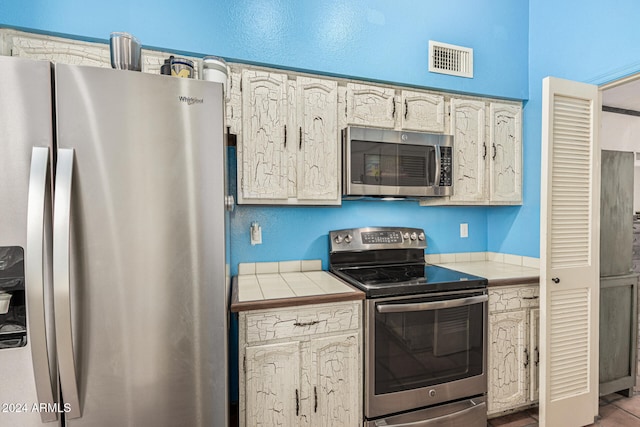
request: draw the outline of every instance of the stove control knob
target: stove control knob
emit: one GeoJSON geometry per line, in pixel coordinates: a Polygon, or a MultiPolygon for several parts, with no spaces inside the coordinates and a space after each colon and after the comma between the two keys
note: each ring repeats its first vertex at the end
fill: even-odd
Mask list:
{"type": "Polygon", "coordinates": [[[334,240],[336,244],[341,244],[344,239],[344,237],[340,235],[336,235],[336,236],[334,240]]]}
{"type": "Polygon", "coordinates": [[[403,235],[403,239],[406,240],[408,240],[410,237],[408,232],[405,232],[403,235]]]}
{"type": "Polygon", "coordinates": [[[435,397],[436,395],[436,390],[432,389],[428,392],[429,397],[435,397]]]}
{"type": "Polygon", "coordinates": [[[344,237],[344,242],[346,243],[350,243],[352,240],[352,236],[348,234],[344,237]]]}
{"type": "Polygon", "coordinates": [[[417,239],[417,235],[414,231],[410,236],[411,240],[415,240],[417,239]]]}
{"type": "Polygon", "coordinates": [[[424,241],[425,239],[425,235],[422,231],[418,236],[418,238],[420,241],[424,241]]]}

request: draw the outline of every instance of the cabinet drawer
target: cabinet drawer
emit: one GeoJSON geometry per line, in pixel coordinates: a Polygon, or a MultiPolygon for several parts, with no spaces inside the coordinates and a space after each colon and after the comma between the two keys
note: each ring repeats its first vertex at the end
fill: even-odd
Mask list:
{"type": "Polygon", "coordinates": [[[489,313],[496,312],[527,308],[539,307],[539,286],[535,285],[512,286],[500,288],[489,289],[489,313]]]}
{"type": "Polygon", "coordinates": [[[359,328],[360,308],[361,302],[350,302],[326,304],[253,311],[240,313],[240,327],[245,329],[247,343],[253,343],[286,338],[354,330],[359,328]]]}

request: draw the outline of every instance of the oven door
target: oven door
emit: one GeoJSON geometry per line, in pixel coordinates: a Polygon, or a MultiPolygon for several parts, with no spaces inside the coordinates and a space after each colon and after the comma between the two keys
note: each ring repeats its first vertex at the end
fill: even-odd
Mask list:
{"type": "Polygon", "coordinates": [[[486,366],[487,305],[488,297],[486,290],[477,291],[454,292],[425,296],[399,297],[367,300],[365,327],[366,340],[365,351],[365,416],[369,419],[455,400],[485,394],[487,389],[486,366]]]}

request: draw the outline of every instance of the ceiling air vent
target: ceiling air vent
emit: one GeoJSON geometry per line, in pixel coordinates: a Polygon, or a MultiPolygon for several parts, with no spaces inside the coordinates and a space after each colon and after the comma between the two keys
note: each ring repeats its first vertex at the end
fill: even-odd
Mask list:
{"type": "Polygon", "coordinates": [[[473,78],[473,49],[429,40],[429,71],[432,72],[464,77],[473,78]]]}

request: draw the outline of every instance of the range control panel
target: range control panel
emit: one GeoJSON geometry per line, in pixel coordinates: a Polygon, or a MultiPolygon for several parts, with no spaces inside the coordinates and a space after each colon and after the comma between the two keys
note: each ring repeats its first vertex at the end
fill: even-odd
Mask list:
{"type": "Polygon", "coordinates": [[[424,230],[417,228],[395,227],[367,227],[363,228],[347,229],[332,231],[329,234],[331,252],[354,251],[360,251],[386,249],[393,249],[414,248],[423,249],[427,247],[427,240],[424,230]]]}

